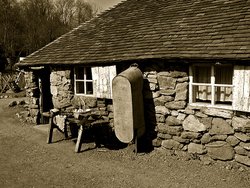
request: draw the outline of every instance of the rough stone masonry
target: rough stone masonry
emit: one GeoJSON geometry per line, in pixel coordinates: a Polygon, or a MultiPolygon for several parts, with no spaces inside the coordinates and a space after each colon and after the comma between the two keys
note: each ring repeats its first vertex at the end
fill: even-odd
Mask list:
{"type": "MultiPolygon", "coordinates": [[[[188,90],[188,69],[187,65],[181,65],[179,66],[169,63],[160,62],[143,65],[144,83],[144,88],[143,93],[144,97],[145,115],[147,124],[147,136],[152,138],[154,147],[160,147],[167,150],[187,152],[187,153],[196,155],[201,159],[205,157],[211,160],[235,161],[250,167],[250,114],[235,112],[228,110],[193,106],[189,106],[187,102],[188,90]],[[155,132],[157,136],[154,138],[155,132]]],[[[94,108],[98,110],[101,115],[111,122],[111,126],[113,126],[112,100],[108,101],[103,99],[89,98],[83,98],[74,96],[73,91],[71,73],[70,69],[57,68],[52,70],[50,77],[52,98],[54,107],[66,110],[72,110],[76,105],[85,105],[89,108],[94,108]],[[82,102],[84,99],[84,104],[82,102]]],[[[39,115],[38,103],[39,97],[38,95],[39,89],[35,80],[35,76],[31,71],[26,74],[26,82],[27,96],[29,96],[30,114],[30,121],[36,122],[39,115]]]]}

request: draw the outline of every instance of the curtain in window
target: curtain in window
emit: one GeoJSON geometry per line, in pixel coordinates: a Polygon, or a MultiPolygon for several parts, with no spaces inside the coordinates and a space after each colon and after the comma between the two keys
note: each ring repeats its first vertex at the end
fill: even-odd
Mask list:
{"type": "MultiPolygon", "coordinates": [[[[233,72],[232,67],[228,66],[218,66],[220,67],[215,67],[215,84],[226,84],[231,85],[232,83],[233,72]]],[[[195,67],[195,71],[194,80],[195,83],[206,83],[210,84],[211,82],[211,67],[205,66],[203,67],[195,67]]],[[[215,101],[220,102],[232,102],[232,88],[230,87],[215,87],[215,101]]],[[[196,100],[205,101],[210,101],[211,99],[211,86],[195,86],[196,100]]]]}

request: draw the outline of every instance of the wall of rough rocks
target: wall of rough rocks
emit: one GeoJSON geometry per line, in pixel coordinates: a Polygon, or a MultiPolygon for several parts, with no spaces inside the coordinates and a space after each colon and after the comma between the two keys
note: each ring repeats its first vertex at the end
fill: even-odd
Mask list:
{"type": "Polygon", "coordinates": [[[147,103],[153,103],[155,114],[153,119],[151,115],[151,124],[155,124],[155,130],[157,134],[157,138],[153,140],[154,147],[160,147],[163,149],[175,151],[183,151],[191,155],[194,155],[204,161],[209,162],[214,160],[231,161],[233,160],[245,165],[250,166],[250,122],[249,115],[237,113],[229,110],[201,107],[192,107],[187,104],[188,88],[188,73],[185,68],[186,65],[183,65],[182,70],[178,67],[174,68],[165,67],[159,63],[159,68],[155,65],[147,70],[144,71],[145,82],[147,83],[145,86],[145,113],[148,114],[154,111],[147,106],[147,103]]]}
{"type": "Polygon", "coordinates": [[[27,115],[26,120],[29,122],[34,123],[38,123],[39,115],[39,91],[40,93],[39,88],[38,77],[32,71],[29,71],[25,72],[25,79],[26,87],[25,85],[26,95],[28,99],[29,108],[29,112],[27,115]]]}
{"type": "MultiPolygon", "coordinates": [[[[250,167],[250,114],[221,109],[189,106],[187,102],[188,100],[188,65],[185,64],[177,66],[173,63],[149,63],[141,67],[144,75],[144,103],[146,123],[146,137],[153,139],[153,146],[169,151],[186,153],[196,157],[208,163],[214,160],[235,161],[250,167]]],[[[92,108],[105,119],[110,121],[113,128],[113,108],[111,100],[99,99],[91,97],[74,96],[73,87],[73,79],[71,70],[59,69],[53,69],[50,76],[52,98],[54,107],[66,111],[70,111],[80,107],[92,108]]],[[[35,123],[39,114],[39,95],[36,94],[39,90],[35,75],[30,72],[26,72],[26,90],[29,97],[30,105],[30,120],[35,123]]]]}
{"type": "Polygon", "coordinates": [[[50,78],[52,99],[54,107],[66,112],[72,112],[73,110],[81,108],[82,109],[86,108],[85,109],[89,108],[93,110],[96,114],[101,116],[105,120],[111,121],[110,122],[111,127],[113,127],[113,110],[112,101],[107,99],[101,99],[93,97],[75,96],[74,97],[73,84],[73,74],[72,69],[64,70],[66,69],[58,68],[54,68],[51,73],[50,78]]]}

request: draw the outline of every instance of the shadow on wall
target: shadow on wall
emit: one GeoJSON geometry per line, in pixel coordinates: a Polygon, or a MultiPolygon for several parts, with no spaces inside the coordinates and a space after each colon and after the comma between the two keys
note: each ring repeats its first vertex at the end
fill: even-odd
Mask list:
{"type": "Polygon", "coordinates": [[[157,134],[155,130],[156,125],[155,107],[153,97],[152,91],[151,93],[150,89],[150,85],[148,80],[146,79],[144,79],[143,93],[144,97],[143,101],[144,103],[144,109],[145,127],[145,132],[143,136],[138,140],[138,152],[147,152],[145,153],[151,152],[154,148],[152,142],[153,144],[153,140],[157,137],[157,134]]]}

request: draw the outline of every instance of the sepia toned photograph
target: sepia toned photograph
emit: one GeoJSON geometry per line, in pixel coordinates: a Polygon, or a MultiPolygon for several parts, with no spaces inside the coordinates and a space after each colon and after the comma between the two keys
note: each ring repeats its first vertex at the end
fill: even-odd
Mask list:
{"type": "Polygon", "coordinates": [[[0,188],[168,188],[250,188],[250,0],[0,0],[0,188]]]}

